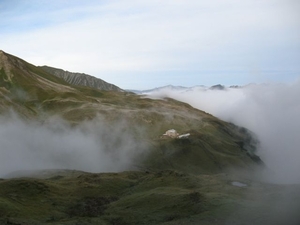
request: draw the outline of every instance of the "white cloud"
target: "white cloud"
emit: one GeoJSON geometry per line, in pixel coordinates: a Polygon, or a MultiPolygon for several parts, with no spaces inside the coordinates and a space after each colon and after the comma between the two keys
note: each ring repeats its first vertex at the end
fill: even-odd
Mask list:
{"type": "Polygon", "coordinates": [[[272,173],[266,175],[270,176],[270,180],[277,182],[281,182],[300,183],[300,178],[299,174],[300,168],[300,149],[299,151],[300,141],[299,137],[300,131],[300,122],[299,118],[300,112],[300,80],[291,84],[272,84],[250,85],[240,89],[214,90],[205,90],[197,88],[187,91],[179,91],[167,89],[157,92],[152,93],[151,96],[162,97],[170,97],[190,104],[194,107],[203,110],[216,116],[226,121],[232,122],[238,125],[243,126],[251,130],[258,135],[261,143],[258,153],[272,173]]]}
{"type": "MultiPolygon", "coordinates": [[[[0,178],[16,171],[51,169],[72,169],[93,172],[116,172],[134,168],[137,158],[147,147],[145,143],[136,141],[136,137],[132,133],[133,129],[139,129],[130,127],[122,120],[118,121],[114,124],[106,124],[100,117],[96,118],[92,121],[82,123],[77,126],[73,127],[61,119],[55,118],[42,124],[38,122],[30,121],[24,121],[14,116],[2,116],[0,118],[0,137],[1,147],[0,170],[0,178]]],[[[140,135],[143,132],[139,131],[140,135]]]]}

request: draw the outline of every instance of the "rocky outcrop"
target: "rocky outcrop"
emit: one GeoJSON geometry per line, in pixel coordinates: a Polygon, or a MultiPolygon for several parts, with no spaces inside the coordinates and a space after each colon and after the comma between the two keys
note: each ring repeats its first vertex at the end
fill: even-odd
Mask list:
{"type": "Polygon", "coordinates": [[[98,78],[82,73],[75,73],[56,68],[45,66],[40,67],[40,68],[49,73],[63,79],[64,80],[70,84],[80,86],[85,86],[101,90],[114,91],[124,92],[123,91],[123,90],[115,85],[106,82],[98,78]]]}

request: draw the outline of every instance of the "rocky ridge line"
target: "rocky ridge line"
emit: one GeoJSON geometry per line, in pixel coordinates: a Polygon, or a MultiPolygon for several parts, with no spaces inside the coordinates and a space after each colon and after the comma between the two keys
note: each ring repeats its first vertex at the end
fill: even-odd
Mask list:
{"type": "Polygon", "coordinates": [[[123,92],[123,90],[115,85],[106,82],[101,79],[82,73],[76,73],[67,71],[60,69],[47,66],[41,66],[40,68],[49,73],[56,76],[57,77],[61,78],[70,84],[80,86],[85,86],[101,90],[123,92]]]}

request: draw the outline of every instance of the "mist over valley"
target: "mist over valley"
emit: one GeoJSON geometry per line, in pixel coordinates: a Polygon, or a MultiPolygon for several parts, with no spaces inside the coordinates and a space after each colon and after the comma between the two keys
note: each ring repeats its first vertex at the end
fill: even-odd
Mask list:
{"type": "Polygon", "coordinates": [[[300,153],[299,149],[300,143],[298,136],[300,132],[300,120],[297,118],[300,113],[300,83],[299,80],[288,84],[284,83],[253,84],[237,87],[238,86],[227,87],[219,85],[218,89],[210,87],[201,86],[197,86],[189,88],[169,86],[142,92],[140,93],[153,98],[173,98],[177,100],[185,102],[196,108],[203,110],[221,119],[238,125],[247,128],[256,134],[260,142],[257,153],[263,160],[269,170],[265,178],[276,183],[300,183],[300,177],[298,173],[300,169],[299,158],[300,160],[300,153]]]}

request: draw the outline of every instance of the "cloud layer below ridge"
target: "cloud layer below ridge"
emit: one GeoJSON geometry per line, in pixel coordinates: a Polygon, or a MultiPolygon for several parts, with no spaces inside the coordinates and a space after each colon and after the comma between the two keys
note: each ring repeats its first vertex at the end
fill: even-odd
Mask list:
{"type": "Polygon", "coordinates": [[[258,153],[271,171],[268,175],[271,180],[276,182],[291,183],[300,183],[300,178],[299,174],[300,168],[300,148],[300,140],[299,136],[300,132],[300,80],[292,84],[263,84],[257,85],[253,84],[239,88],[227,88],[224,90],[213,90],[201,87],[197,87],[186,89],[165,88],[149,93],[149,96],[156,97],[170,97],[188,103],[194,107],[203,110],[216,116],[226,121],[232,122],[240,126],[244,126],[257,134],[261,143],[258,153]]]}

